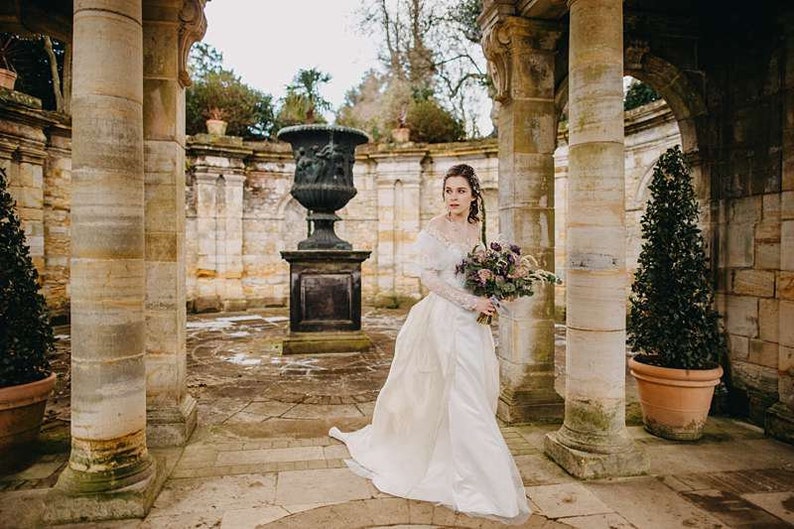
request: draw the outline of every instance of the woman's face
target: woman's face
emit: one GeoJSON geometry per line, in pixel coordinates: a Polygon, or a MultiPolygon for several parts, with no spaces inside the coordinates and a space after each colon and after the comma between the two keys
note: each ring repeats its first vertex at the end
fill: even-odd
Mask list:
{"type": "Polygon", "coordinates": [[[464,218],[468,217],[469,211],[471,204],[475,199],[467,179],[461,176],[454,176],[446,178],[444,186],[444,200],[446,208],[451,215],[464,218]]]}

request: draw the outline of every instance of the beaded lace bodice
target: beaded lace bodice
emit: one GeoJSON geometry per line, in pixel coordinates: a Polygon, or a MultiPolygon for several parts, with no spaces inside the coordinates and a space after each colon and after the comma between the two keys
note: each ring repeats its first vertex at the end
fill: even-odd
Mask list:
{"type": "Polygon", "coordinates": [[[449,220],[447,216],[440,216],[432,219],[426,228],[420,232],[415,246],[418,268],[417,272],[423,284],[432,292],[468,310],[473,310],[478,298],[463,289],[463,276],[456,273],[455,268],[462,260],[479,242],[479,224],[461,223],[449,220]]]}

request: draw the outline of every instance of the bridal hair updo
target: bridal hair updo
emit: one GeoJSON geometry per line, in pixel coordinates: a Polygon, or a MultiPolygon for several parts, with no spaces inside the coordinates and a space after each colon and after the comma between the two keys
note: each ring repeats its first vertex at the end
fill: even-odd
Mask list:
{"type": "MultiPolygon", "coordinates": [[[[475,223],[479,221],[480,205],[483,200],[482,193],[479,180],[473,168],[466,164],[458,164],[451,167],[447,172],[444,178],[443,186],[444,188],[448,179],[452,177],[462,177],[466,179],[470,187],[474,199],[471,203],[467,219],[469,223],[475,223]]],[[[442,189],[442,198],[443,196],[443,188],[442,189]]]]}

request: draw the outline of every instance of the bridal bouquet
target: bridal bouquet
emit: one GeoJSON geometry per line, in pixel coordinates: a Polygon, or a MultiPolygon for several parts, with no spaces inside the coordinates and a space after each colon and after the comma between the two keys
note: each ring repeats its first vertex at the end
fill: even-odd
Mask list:
{"type": "MultiPolygon", "coordinates": [[[[553,273],[540,269],[536,260],[528,255],[521,255],[521,250],[517,245],[497,242],[492,242],[487,248],[477,245],[456,268],[456,272],[464,275],[466,288],[475,295],[488,297],[496,306],[503,300],[513,300],[519,297],[532,296],[535,283],[540,282],[558,284],[562,281],[553,273]]],[[[476,320],[482,324],[491,324],[492,316],[481,313],[476,320]]]]}

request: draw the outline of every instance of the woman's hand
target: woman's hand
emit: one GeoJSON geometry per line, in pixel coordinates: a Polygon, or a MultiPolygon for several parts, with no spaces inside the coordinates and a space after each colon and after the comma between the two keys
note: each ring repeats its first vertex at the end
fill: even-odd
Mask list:
{"type": "Polygon", "coordinates": [[[477,300],[474,306],[474,310],[479,313],[484,314],[488,316],[492,316],[496,313],[496,309],[493,303],[487,298],[482,297],[477,300]]]}

